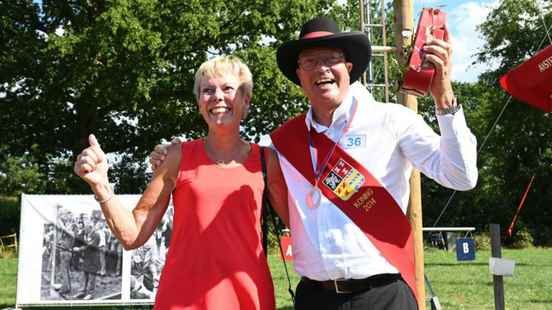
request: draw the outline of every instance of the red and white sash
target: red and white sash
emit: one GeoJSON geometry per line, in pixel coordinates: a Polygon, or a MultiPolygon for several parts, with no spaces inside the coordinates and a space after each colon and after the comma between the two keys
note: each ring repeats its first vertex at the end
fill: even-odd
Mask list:
{"type": "Polygon", "coordinates": [[[313,170],[308,135],[311,135],[313,147],[317,150],[318,166],[335,145],[335,150],[331,154],[326,166],[322,172],[318,184],[322,194],[335,205],[355,223],[382,254],[401,274],[403,278],[416,297],[414,254],[411,229],[409,221],[397,203],[390,194],[372,174],[345,151],[325,135],[317,133],[313,130],[309,133],[305,123],[305,113],[282,125],[271,134],[271,140],[276,148],[303,176],[311,184],[315,185],[315,174],[313,170]]]}

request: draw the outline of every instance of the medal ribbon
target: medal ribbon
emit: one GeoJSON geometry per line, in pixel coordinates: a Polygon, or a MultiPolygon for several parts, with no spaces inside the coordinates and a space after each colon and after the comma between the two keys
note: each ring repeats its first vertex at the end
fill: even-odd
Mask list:
{"type": "Polygon", "coordinates": [[[312,124],[307,136],[310,154],[311,154],[313,168],[314,170],[314,187],[318,187],[318,184],[322,173],[326,167],[331,157],[334,153],[337,146],[339,142],[343,137],[349,130],[356,114],[358,104],[357,100],[353,96],[353,101],[352,105],[350,109],[350,118],[346,124],[341,131],[341,133],[336,141],[334,141],[330,151],[325,157],[323,161],[318,162],[318,154],[317,148],[314,144],[312,134],[313,136],[312,124]]]}

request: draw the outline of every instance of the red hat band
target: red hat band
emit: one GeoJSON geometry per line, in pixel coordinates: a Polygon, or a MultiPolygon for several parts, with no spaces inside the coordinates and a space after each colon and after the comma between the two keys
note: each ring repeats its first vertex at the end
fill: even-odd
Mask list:
{"type": "Polygon", "coordinates": [[[314,31],[316,32],[311,32],[306,34],[301,38],[304,39],[309,39],[322,37],[332,35],[335,33],[324,31],[314,31]]]}

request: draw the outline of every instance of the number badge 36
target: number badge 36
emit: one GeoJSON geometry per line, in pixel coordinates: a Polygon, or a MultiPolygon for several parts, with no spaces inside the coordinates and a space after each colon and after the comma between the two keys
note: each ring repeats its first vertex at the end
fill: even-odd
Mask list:
{"type": "Polygon", "coordinates": [[[365,148],[366,146],[366,135],[349,135],[345,136],[344,148],[347,149],[361,148],[365,148]]]}

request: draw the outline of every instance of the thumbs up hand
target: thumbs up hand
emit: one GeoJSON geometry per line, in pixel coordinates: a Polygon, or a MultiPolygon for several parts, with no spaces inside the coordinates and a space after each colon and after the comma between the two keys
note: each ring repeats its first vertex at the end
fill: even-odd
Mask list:
{"type": "Polygon", "coordinates": [[[105,154],[101,148],[95,136],[92,133],[89,137],[89,146],[78,155],[74,165],[74,172],[92,187],[95,187],[99,185],[109,184],[107,173],[109,168],[105,154]]]}

